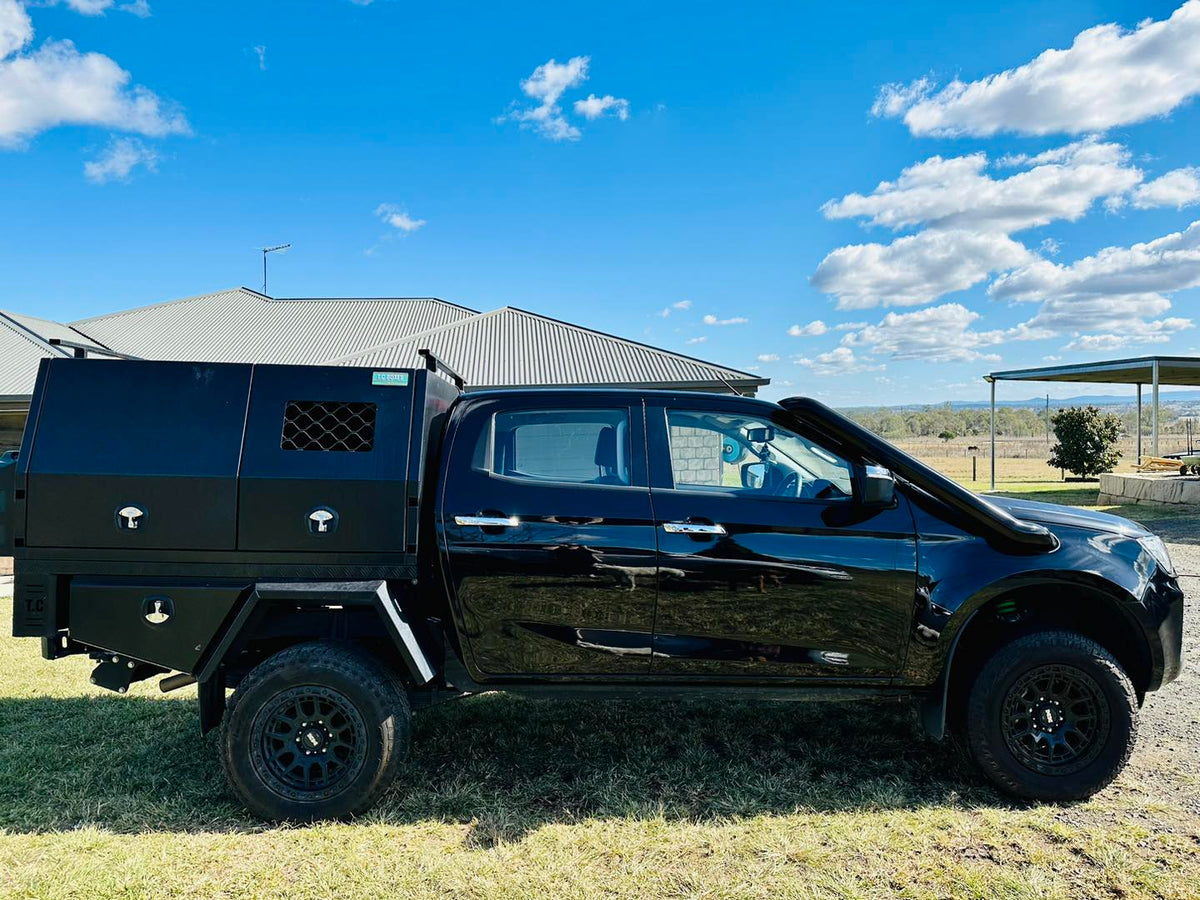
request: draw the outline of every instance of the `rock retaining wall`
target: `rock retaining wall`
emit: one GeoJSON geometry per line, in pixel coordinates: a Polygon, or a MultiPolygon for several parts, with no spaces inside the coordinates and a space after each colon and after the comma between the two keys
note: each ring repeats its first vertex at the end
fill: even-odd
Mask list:
{"type": "Polygon", "coordinates": [[[1108,473],[1099,475],[1099,493],[1098,504],[1103,505],[1116,505],[1134,503],[1163,504],[1189,504],[1200,505],[1200,477],[1155,474],[1125,473],[1108,473]]]}

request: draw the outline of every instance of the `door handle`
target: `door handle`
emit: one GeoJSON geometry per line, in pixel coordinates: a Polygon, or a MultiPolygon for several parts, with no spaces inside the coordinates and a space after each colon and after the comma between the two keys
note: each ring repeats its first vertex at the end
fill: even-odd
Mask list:
{"type": "Polygon", "coordinates": [[[499,528],[516,527],[520,525],[520,520],[516,517],[492,516],[471,516],[455,515],[454,520],[457,525],[464,526],[473,526],[499,528]]]}
{"type": "Polygon", "coordinates": [[[668,533],[677,534],[700,535],[726,535],[726,530],[722,525],[692,522],[669,522],[663,524],[662,529],[668,533]]]}

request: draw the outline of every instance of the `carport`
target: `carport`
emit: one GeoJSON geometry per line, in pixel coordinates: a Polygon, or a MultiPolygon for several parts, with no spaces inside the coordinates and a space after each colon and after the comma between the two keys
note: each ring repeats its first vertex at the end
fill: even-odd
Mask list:
{"type": "Polygon", "coordinates": [[[996,487],[996,381],[1027,381],[1120,384],[1136,385],[1137,419],[1136,451],[1140,463],[1142,455],[1142,387],[1148,383],[1151,387],[1151,455],[1159,455],[1159,385],[1200,386],[1200,357],[1149,356],[1144,357],[996,372],[983,376],[991,388],[990,424],[991,436],[990,458],[991,466],[990,486],[993,491],[996,487]]]}

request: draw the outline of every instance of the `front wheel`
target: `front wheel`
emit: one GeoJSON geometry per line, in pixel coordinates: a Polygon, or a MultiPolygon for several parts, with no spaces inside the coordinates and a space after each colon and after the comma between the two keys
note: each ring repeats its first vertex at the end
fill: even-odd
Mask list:
{"type": "Polygon", "coordinates": [[[314,641],[292,647],[266,659],[245,677],[230,701],[222,736],[222,757],[229,784],[251,811],[268,819],[302,821],[343,818],[363,812],[375,802],[390,783],[407,752],[410,729],[410,710],[404,686],[395,673],[369,654],[353,646],[314,641]]]}
{"type": "Polygon", "coordinates": [[[1132,751],[1137,727],[1137,698],[1129,678],[1114,657],[1099,644],[1073,631],[1046,631],[1024,636],[1001,648],[981,669],[969,694],[965,724],[968,748],[986,776],[1004,791],[1026,799],[1050,801],[1083,800],[1105,787],[1122,771],[1132,751]]]}

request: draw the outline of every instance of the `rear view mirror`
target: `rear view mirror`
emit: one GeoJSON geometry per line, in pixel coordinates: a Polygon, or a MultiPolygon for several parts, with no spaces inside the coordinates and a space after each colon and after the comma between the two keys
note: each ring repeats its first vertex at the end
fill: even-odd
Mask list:
{"type": "Polygon", "coordinates": [[[884,508],[892,506],[895,501],[895,481],[891,472],[885,468],[873,465],[866,465],[862,481],[862,505],[873,508],[884,508]]]}
{"type": "Polygon", "coordinates": [[[761,427],[754,427],[746,429],[747,440],[752,443],[768,443],[774,440],[775,434],[773,426],[763,426],[761,427]]]}
{"type": "Polygon", "coordinates": [[[761,489],[764,485],[766,473],[766,463],[753,463],[742,467],[741,472],[742,487],[750,489],[761,489]]]}

